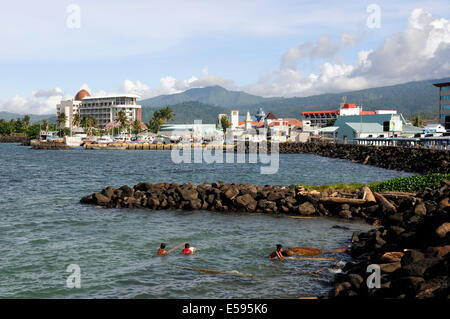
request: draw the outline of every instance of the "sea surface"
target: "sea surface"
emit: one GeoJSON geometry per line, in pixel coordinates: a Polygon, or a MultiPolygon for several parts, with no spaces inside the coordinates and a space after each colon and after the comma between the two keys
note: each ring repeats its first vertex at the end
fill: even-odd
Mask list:
{"type": "Polygon", "coordinates": [[[201,211],[158,211],[119,209],[109,209],[79,204],[80,197],[99,191],[108,185],[119,187],[125,184],[132,186],[141,181],[182,183],[191,181],[195,183],[221,181],[243,183],[288,185],[293,184],[368,183],[411,174],[357,164],[344,160],[327,158],[306,154],[281,154],[279,171],[272,175],[260,175],[260,163],[196,164],[172,163],[170,151],[101,151],[77,149],[56,151],[34,150],[14,144],[0,144],[0,298],[289,298],[323,295],[331,288],[328,284],[335,274],[327,268],[340,261],[348,261],[349,257],[343,254],[335,254],[336,262],[300,260],[269,261],[267,257],[278,242],[287,247],[315,247],[325,251],[349,246],[349,239],[353,231],[368,230],[370,225],[328,218],[302,219],[261,214],[216,213],[201,211]],[[194,256],[183,256],[179,250],[166,257],[155,257],[160,242],[165,242],[169,249],[183,242],[188,242],[199,250],[194,256]],[[70,264],[79,266],[80,272],[80,288],[67,288],[67,278],[74,273],[65,271],[70,264]],[[185,268],[190,267],[230,272],[226,274],[207,274],[185,268]],[[317,276],[311,273],[322,268],[326,269],[317,276]],[[250,278],[238,275],[251,275],[259,278],[250,278]]]}

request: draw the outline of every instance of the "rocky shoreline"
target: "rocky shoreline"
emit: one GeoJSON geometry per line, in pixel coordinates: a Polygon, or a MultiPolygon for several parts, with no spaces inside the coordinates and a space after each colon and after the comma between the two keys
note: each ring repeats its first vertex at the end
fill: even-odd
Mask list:
{"type": "Polygon", "coordinates": [[[343,269],[344,273],[336,278],[335,287],[330,297],[347,297],[354,296],[370,298],[425,299],[431,298],[448,299],[450,295],[449,277],[450,271],[450,206],[449,202],[450,192],[450,182],[444,179],[437,189],[426,189],[421,193],[414,196],[398,197],[388,204],[384,205],[381,218],[383,227],[365,233],[353,235],[350,255],[356,260],[346,264],[343,269]],[[378,265],[380,270],[380,288],[368,288],[367,281],[372,272],[367,270],[369,265],[378,265]]]}
{"type": "Polygon", "coordinates": [[[222,182],[206,183],[199,185],[187,183],[181,185],[174,183],[140,183],[132,187],[125,185],[119,188],[110,186],[97,193],[83,197],[81,203],[113,208],[146,208],[152,210],[177,209],[186,210],[205,210],[223,212],[236,212],[282,214],[302,216],[335,216],[347,219],[362,219],[373,225],[384,225],[366,233],[353,233],[350,254],[355,260],[344,265],[344,273],[337,276],[330,297],[335,298],[356,296],[370,298],[448,298],[449,294],[448,280],[450,256],[450,226],[448,214],[450,210],[450,181],[443,180],[439,188],[426,190],[420,194],[387,192],[374,194],[367,186],[352,193],[336,191],[310,191],[292,186],[262,186],[250,184],[226,184],[222,182]],[[366,283],[368,276],[367,267],[372,264],[380,265],[381,274],[381,289],[368,289],[366,283]]]}
{"type": "Polygon", "coordinates": [[[394,146],[373,146],[349,144],[308,142],[309,143],[279,143],[279,152],[286,154],[303,153],[314,154],[326,157],[346,159],[355,162],[379,167],[387,169],[396,170],[426,174],[435,173],[450,173],[450,152],[443,150],[434,150],[423,148],[393,147],[394,146]]]}
{"type": "Polygon", "coordinates": [[[140,183],[132,187],[125,185],[119,188],[109,186],[101,191],[82,198],[80,202],[86,204],[92,204],[112,208],[145,208],[153,210],[175,209],[182,210],[205,210],[223,212],[248,212],[277,214],[281,213],[302,216],[338,216],[344,218],[361,218],[370,223],[376,222],[381,215],[381,209],[370,189],[366,187],[359,192],[347,193],[335,191],[310,191],[293,186],[262,186],[250,184],[226,184],[220,181],[209,184],[194,185],[193,183],[186,183],[181,185],[174,183],[140,183]]]}
{"type": "Polygon", "coordinates": [[[27,136],[0,136],[0,143],[23,143],[27,141],[27,136]]]}

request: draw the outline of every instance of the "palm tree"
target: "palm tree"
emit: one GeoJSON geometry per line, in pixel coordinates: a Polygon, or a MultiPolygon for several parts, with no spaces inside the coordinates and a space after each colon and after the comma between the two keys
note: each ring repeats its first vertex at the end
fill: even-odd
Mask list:
{"type": "Polygon", "coordinates": [[[220,120],[221,126],[224,133],[226,133],[227,128],[231,125],[230,124],[228,121],[228,117],[225,115],[220,118],[220,120]]]}
{"type": "Polygon", "coordinates": [[[61,128],[65,126],[66,118],[65,113],[62,113],[58,115],[57,120],[58,126],[61,128]]]}
{"type": "Polygon", "coordinates": [[[30,124],[30,117],[29,115],[25,115],[23,118],[23,122],[26,129],[28,129],[28,128],[30,124]]]}
{"type": "Polygon", "coordinates": [[[159,110],[160,117],[165,120],[165,122],[170,120],[174,120],[174,115],[172,109],[168,107],[164,107],[159,110]]]}
{"type": "Polygon", "coordinates": [[[75,127],[79,127],[81,123],[80,117],[79,113],[75,113],[73,117],[72,125],[75,127]]]}
{"type": "Polygon", "coordinates": [[[97,123],[95,119],[90,115],[86,116],[88,117],[83,117],[82,121],[81,119],[81,124],[86,133],[90,136],[92,136],[92,135],[93,128],[95,128],[97,127],[97,123]]]}
{"type": "Polygon", "coordinates": [[[118,112],[117,121],[118,121],[120,125],[119,128],[121,132],[123,129],[123,128],[127,127],[127,123],[128,121],[124,111],[122,110],[118,112]]]}
{"type": "Polygon", "coordinates": [[[423,121],[421,116],[419,115],[415,116],[412,120],[412,124],[417,127],[423,127],[423,121]]]}
{"type": "Polygon", "coordinates": [[[43,120],[43,126],[45,131],[49,130],[48,129],[48,121],[47,120],[43,120]]]}

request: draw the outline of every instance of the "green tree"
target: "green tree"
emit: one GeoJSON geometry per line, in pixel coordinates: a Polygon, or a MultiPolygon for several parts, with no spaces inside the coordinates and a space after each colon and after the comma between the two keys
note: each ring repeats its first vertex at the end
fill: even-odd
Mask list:
{"type": "Polygon", "coordinates": [[[418,116],[413,117],[412,122],[413,125],[417,127],[424,127],[422,117],[420,115],[416,115],[418,116]]]}
{"type": "Polygon", "coordinates": [[[88,117],[83,117],[83,119],[81,121],[81,125],[86,133],[90,136],[92,136],[93,132],[93,129],[97,127],[97,123],[95,119],[90,115],[86,116],[88,117]]]}
{"type": "Polygon", "coordinates": [[[226,133],[228,127],[230,127],[230,122],[229,124],[228,117],[225,115],[221,117],[220,121],[223,132],[226,133]]]}
{"type": "Polygon", "coordinates": [[[153,112],[153,117],[149,122],[149,130],[154,133],[156,133],[160,130],[160,126],[164,124],[169,120],[173,120],[174,119],[174,115],[172,109],[168,107],[163,107],[163,108],[153,112]]]}
{"type": "Polygon", "coordinates": [[[125,113],[122,109],[118,114],[117,121],[118,121],[120,125],[119,127],[120,131],[121,131],[128,126],[128,121],[125,113]]]}
{"type": "Polygon", "coordinates": [[[28,130],[28,128],[30,125],[30,117],[29,115],[25,115],[23,118],[23,122],[26,130],[27,128],[28,130]]]}
{"type": "Polygon", "coordinates": [[[63,128],[65,126],[66,118],[65,113],[62,113],[57,116],[57,123],[59,128],[63,128]]]}
{"type": "Polygon", "coordinates": [[[135,120],[133,123],[133,134],[139,134],[142,130],[141,126],[141,122],[139,120],[135,120]]]}
{"type": "Polygon", "coordinates": [[[79,127],[81,123],[80,117],[79,113],[75,113],[73,117],[72,125],[75,127],[79,127]]]}
{"type": "Polygon", "coordinates": [[[336,119],[331,119],[327,121],[326,127],[333,126],[334,126],[334,125],[336,121],[336,119]]]}
{"type": "Polygon", "coordinates": [[[174,120],[174,115],[172,109],[168,107],[164,107],[160,109],[159,112],[160,117],[165,121],[165,123],[170,120],[174,120]]]}

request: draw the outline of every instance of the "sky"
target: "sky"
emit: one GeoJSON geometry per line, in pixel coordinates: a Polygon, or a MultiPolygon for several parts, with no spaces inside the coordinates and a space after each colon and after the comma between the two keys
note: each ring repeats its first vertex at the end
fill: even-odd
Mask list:
{"type": "Polygon", "coordinates": [[[191,88],[219,85],[231,90],[244,91],[255,95],[289,97],[341,92],[395,84],[418,80],[450,77],[450,7],[447,0],[415,1],[308,1],[230,0],[224,1],[160,0],[56,1],[51,0],[29,1],[16,0],[3,3],[0,15],[0,110],[17,113],[44,114],[54,113],[59,100],[72,98],[80,88],[88,89],[92,95],[111,93],[134,93],[146,98],[164,94],[178,93],[191,88]]]}

